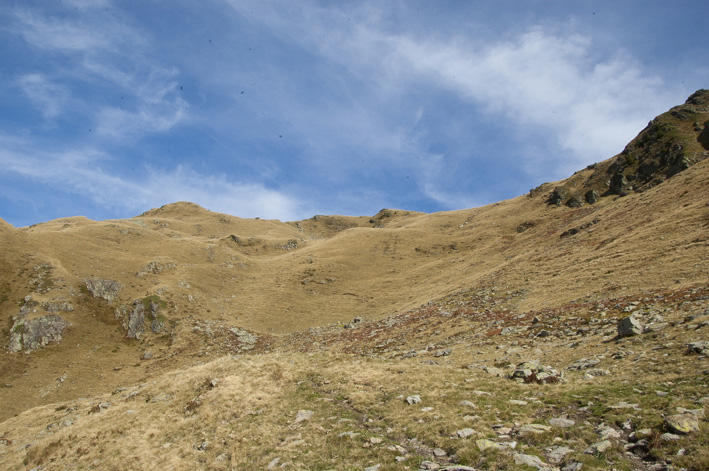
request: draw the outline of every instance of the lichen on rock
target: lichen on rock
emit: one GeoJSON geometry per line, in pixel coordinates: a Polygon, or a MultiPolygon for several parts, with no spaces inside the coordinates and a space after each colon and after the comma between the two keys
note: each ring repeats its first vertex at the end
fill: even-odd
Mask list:
{"type": "Polygon", "coordinates": [[[70,324],[58,315],[50,315],[27,319],[30,309],[27,307],[23,307],[18,315],[13,318],[14,322],[10,332],[10,341],[9,350],[12,354],[21,351],[30,352],[43,347],[50,343],[59,343],[63,339],[62,333],[70,324]]]}

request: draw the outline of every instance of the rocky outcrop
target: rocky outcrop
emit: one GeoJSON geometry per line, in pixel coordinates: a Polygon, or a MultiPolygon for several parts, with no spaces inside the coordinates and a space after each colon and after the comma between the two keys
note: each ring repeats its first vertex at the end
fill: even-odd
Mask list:
{"type": "Polygon", "coordinates": [[[122,286],[119,282],[111,280],[93,277],[85,279],[84,282],[87,290],[91,293],[94,298],[102,298],[109,302],[111,302],[115,300],[122,286]]]}
{"type": "Polygon", "coordinates": [[[10,332],[10,339],[9,352],[14,353],[22,351],[29,352],[36,350],[45,346],[50,343],[57,343],[61,342],[63,332],[70,324],[58,315],[50,315],[26,319],[31,309],[28,307],[24,307],[17,316],[13,318],[14,322],[10,332]]]}
{"type": "Polygon", "coordinates": [[[709,158],[709,94],[709,90],[701,89],[690,96],[683,105],[679,105],[656,117],[624,149],[621,153],[606,161],[588,167],[588,176],[571,185],[555,187],[547,198],[547,204],[554,206],[580,207],[583,203],[595,204],[601,196],[625,196],[634,192],[643,192],[682,172],[697,163],[709,158]]]}
{"type": "Polygon", "coordinates": [[[140,339],[146,334],[146,320],[150,322],[150,331],[155,334],[162,333],[167,331],[166,319],[161,313],[161,309],[165,303],[157,295],[140,299],[133,300],[132,306],[121,306],[114,311],[116,318],[121,319],[123,327],[126,332],[126,338],[140,339]]]}
{"type": "Polygon", "coordinates": [[[148,264],[136,273],[136,277],[141,277],[149,274],[153,274],[157,275],[164,271],[172,269],[177,267],[177,261],[170,259],[158,259],[149,262],[148,264]]]}

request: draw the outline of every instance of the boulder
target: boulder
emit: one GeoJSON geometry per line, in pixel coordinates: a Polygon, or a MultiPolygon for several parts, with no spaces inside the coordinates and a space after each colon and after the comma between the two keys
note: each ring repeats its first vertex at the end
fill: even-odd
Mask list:
{"type": "Polygon", "coordinates": [[[705,355],[709,354],[709,341],[705,341],[701,340],[702,341],[694,341],[687,344],[687,354],[696,354],[705,355]]]}
{"type": "Polygon", "coordinates": [[[676,414],[665,418],[664,423],[665,427],[672,433],[684,435],[699,432],[699,422],[697,416],[693,414],[676,414]]]}
{"type": "Polygon", "coordinates": [[[631,315],[620,320],[617,327],[618,333],[618,337],[620,338],[638,335],[642,334],[644,330],[643,326],[637,318],[631,315]]]}
{"type": "Polygon", "coordinates": [[[563,462],[566,455],[575,451],[570,448],[563,446],[555,446],[550,448],[545,451],[545,455],[550,463],[555,465],[559,465],[563,462]]]}

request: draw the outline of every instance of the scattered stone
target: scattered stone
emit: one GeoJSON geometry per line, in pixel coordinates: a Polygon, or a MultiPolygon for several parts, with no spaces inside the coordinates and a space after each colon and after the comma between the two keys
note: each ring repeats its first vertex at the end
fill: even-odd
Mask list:
{"type": "Polygon", "coordinates": [[[446,356],[450,355],[452,352],[453,351],[449,348],[441,350],[437,350],[434,354],[435,357],[439,357],[446,356]]]}
{"type": "Polygon", "coordinates": [[[660,437],[660,441],[671,442],[681,440],[681,436],[676,434],[670,433],[663,433],[660,437]]]}
{"type": "Polygon", "coordinates": [[[584,376],[588,379],[594,378],[595,377],[606,376],[610,375],[610,370],[606,369],[596,368],[592,368],[594,369],[589,369],[585,374],[584,376]]]}
{"type": "Polygon", "coordinates": [[[523,406],[528,404],[528,402],[523,400],[516,400],[512,399],[508,401],[509,403],[514,405],[523,406]]]}
{"type": "Polygon", "coordinates": [[[549,424],[555,427],[563,428],[567,428],[571,427],[575,425],[575,421],[570,419],[564,418],[553,418],[548,420],[549,424]]]}
{"type": "Polygon", "coordinates": [[[308,420],[314,415],[314,411],[310,410],[299,410],[297,413],[295,420],[295,423],[299,423],[308,420]]]}
{"type": "Polygon", "coordinates": [[[614,405],[608,406],[611,409],[628,409],[641,410],[638,406],[638,404],[633,404],[622,401],[614,405]]]}
{"type": "Polygon", "coordinates": [[[664,425],[670,432],[682,435],[699,432],[699,421],[696,415],[684,413],[686,414],[679,414],[666,417],[664,421],[664,425]]]}
{"type": "Polygon", "coordinates": [[[412,405],[417,404],[421,402],[421,398],[420,395],[412,395],[410,396],[409,396],[405,399],[408,404],[412,405]]]}
{"type": "Polygon", "coordinates": [[[420,470],[429,471],[435,471],[440,469],[439,465],[433,462],[425,460],[421,462],[419,466],[420,470]]]}
{"type": "Polygon", "coordinates": [[[505,375],[504,371],[495,367],[485,366],[481,369],[483,369],[483,371],[494,376],[499,377],[504,377],[505,375]]]}
{"type": "Polygon", "coordinates": [[[687,354],[692,354],[709,355],[709,341],[705,341],[694,341],[687,344],[687,354]]]}
{"type": "Polygon", "coordinates": [[[539,361],[537,360],[530,360],[518,364],[513,372],[508,377],[519,382],[530,383],[555,383],[562,382],[563,378],[561,374],[549,366],[540,366],[539,361]]]}
{"type": "Polygon", "coordinates": [[[593,455],[603,453],[609,450],[613,446],[611,440],[604,440],[593,444],[583,452],[586,454],[591,454],[593,455]]]}
{"type": "Polygon", "coordinates": [[[562,471],[580,471],[583,467],[583,463],[577,462],[573,462],[562,468],[562,471]]]}
{"type": "Polygon", "coordinates": [[[522,465],[530,466],[538,469],[549,468],[548,464],[544,463],[540,458],[534,455],[530,455],[515,453],[513,457],[515,464],[522,465]]]}
{"type": "Polygon", "coordinates": [[[605,441],[611,439],[619,439],[621,436],[620,432],[610,427],[602,425],[596,430],[602,440],[605,441]]]}
{"type": "Polygon", "coordinates": [[[460,430],[456,431],[456,435],[457,437],[462,439],[467,438],[475,434],[476,432],[475,430],[468,428],[467,428],[460,430]]]}
{"type": "Polygon", "coordinates": [[[554,446],[546,450],[545,455],[548,460],[551,464],[558,465],[562,463],[566,455],[573,452],[574,450],[570,448],[563,446],[554,446]]]}
{"type": "Polygon", "coordinates": [[[466,407],[473,408],[471,409],[476,409],[477,407],[473,402],[466,400],[462,400],[464,401],[460,401],[459,405],[466,407]]]}
{"type": "Polygon", "coordinates": [[[600,363],[601,360],[597,358],[581,358],[565,369],[572,371],[575,371],[592,368],[593,367],[600,363]]]}
{"type": "Polygon", "coordinates": [[[533,435],[538,435],[549,431],[553,428],[550,426],[539,424],[528,424],[521,427],[518,432],[519,436],[525,437],[533,435]]]}
{"type": "Polygon", "coordinates": [[[621,338],[639,335],[643,333],[644,327],[636,317],[631,315],[620,320],[617,327],[618,331],[618,337],[621,338]]]}
{"type": "Polygon", "coordinates": [[[476,445],[480,451],[485,451],[489,449],[500,449],[504,448],[498,443],[488,439],[480,439],[476,440],[476,445]]]}
{"type": "Polygon", "coordinates": [[[377,471],[381,466],[380,464],[376,464],[376,465],[371,466],[364,469],[364,471],[377,471]]]}
{"type": "Polygon", "coordinates": [[[434,448],[433,451],[433,455],[439,458],[447,456],[447,452],[444,450],[440,448],[434,448]]]}

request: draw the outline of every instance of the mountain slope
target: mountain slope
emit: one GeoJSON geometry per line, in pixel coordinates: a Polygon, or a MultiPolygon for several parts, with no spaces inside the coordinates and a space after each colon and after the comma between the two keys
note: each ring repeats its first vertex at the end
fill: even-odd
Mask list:
{"type": "MultiPolygon", "coordinates": [[[[601,426],[632,422],[607,457],[618,466],[644,469],[642,459],[667,460],[675,445],[661,443],[662,416],[695,406],[706,385],[705,353],[684,355],[687,342],[705,341],[709,270],[709,164],[706,134],[709,117],[709,91],[698,91],[684,104],[658,117],[619,155],[519,197],[484,207],[431,214],[385,209],[371,217],[319,216],[296,222],[249,220],[211,212],[192,203],[173,203],[127,220],[95,221],[78,216],[16,229],[0,220],[0,313],[5,320],[0,339],[7,348],[0,361],[0,430],[0,459],[10,469],[41,466],[45,469],[99,466],[108,453],[114,469],[151,468],[153,462],[170,462],[178,469],[268,466],[276,457],[297,469],[360,469],[380,462],[385,470],[416,466],[437,447],[448,450],[437,462],[485,463],[486,469],[516,466],[511,454],[492,459],[474,444],[449,437],[471,425],[459,403],[491,385],[507,400],[542,401],[519,410],[488,401],[473,436],[495,438],[492,426],[503,421],[530,452],[543,456],[552,434],[533,439],[519,431],[523,424],[562,413],[601,426]],[[611,373],[591,380],[573,369],[564,385],[529,385],[491,376],[479,369],[535,359],[561,370],[589,357],[600,359],[611,373]],[[616,324],[631,311],[649,328],[643,336],[616,340],[616,324]],[[627,458],[621,442],[643,427],[651,429],[655,442],[627,458]],[[404,418],[406,395],[436,398],[433,414],[404,418]],[[596,396],[615,402],[635,400],[644,413],[592,408],[596,396]],[[660,401],[633,391],[670,388],[674,394],[660,401]],[[314,410],[316,420],[295,418],[299,409],[314,410]],[[358,433],[355,448],[342,433],[358,433]],[[341,467],[334,456],[347,457],[341,467]],[[287,445],[301,439],[303,447],[287,445]]],[[[574,459],[591,469],[602,465],[583,456],[595,433],[578,429],[572,434],[555,429],[575,449],[574,459]]],[[[696,470],[709,461],[699,450],[709,442],[704,434],[682,441],[696,470]]]]}

